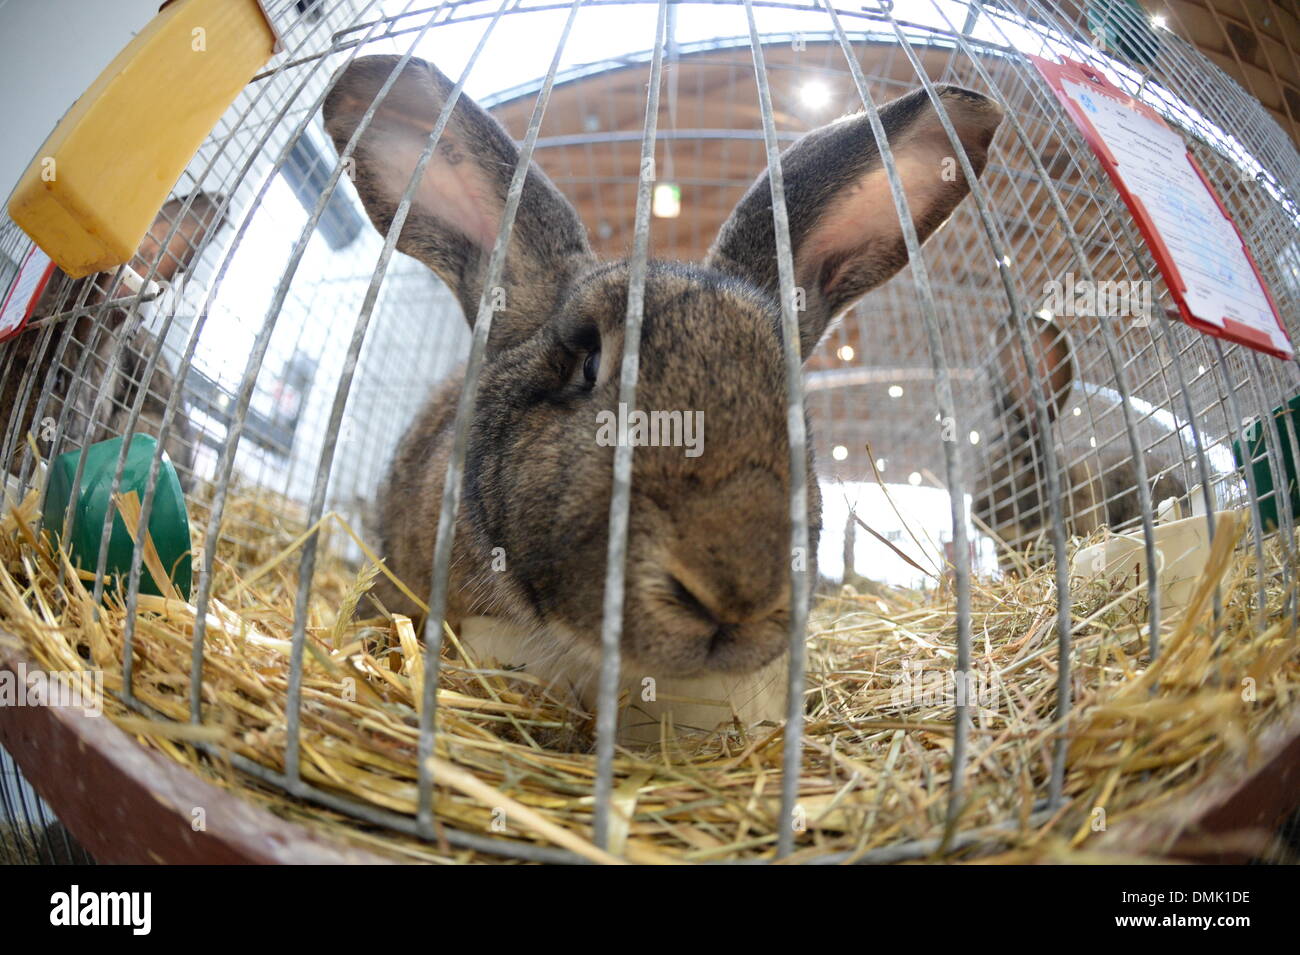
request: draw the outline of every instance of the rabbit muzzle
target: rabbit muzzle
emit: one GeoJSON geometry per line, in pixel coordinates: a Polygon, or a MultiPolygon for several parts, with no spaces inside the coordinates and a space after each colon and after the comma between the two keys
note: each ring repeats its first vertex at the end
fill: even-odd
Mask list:
{"type": "Polygon", "coordinates": [[[652,674],[688,676],[712,672],[743,673],[761,668],[781,654],[787,645],[791,589],[789,551],[789,500],[784,477],[766,469],[746,465],[712,487],[672,501],[667,509],[647,502],[641,524],[653,524],[652,532],[635,537],[629,579],[633,612],[625,616],[627,655],[652,674]]]}

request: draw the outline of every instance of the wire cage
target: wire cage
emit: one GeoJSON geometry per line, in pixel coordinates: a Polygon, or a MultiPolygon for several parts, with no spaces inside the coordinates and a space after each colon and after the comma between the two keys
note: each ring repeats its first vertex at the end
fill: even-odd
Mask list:
{"type": "MultiPolygon", "coordinates": [[[[942,91],[949,84],[988,96],[1004,114],[979,178],[955,139],[942,152],[971,193],[931,237],[899,229],[911,263],[853,304],[801,355],[791,230],[799,215],[774,188],[772,313],[779,322],[790,552],[819,555],[790,574],[783,768],[775,818],[792,819],[800,801],[808,617],[818,595],[871,581],[940,589],[950,596],[950,665],[965,673],[985,622],[971,609],[971,583],[1054,562],[1058,720],[1071,711],[1071,538],[1107,529],[1137,536],[1152,567],[1159,505],[1167,498],[1209,525],[1226,509],[1247,515],[1242,550],[1282,555],[1256,578],[1258,626],[1295,634],[1295,418],[1275,412],[1300,394],[1297,366],[1200,333],[1184,324],[1157,262],[1095,156],[1029,56],[1087,63],[1182,134],[1241,233],[1292,339],[1300,332],[1300,155],[1265,109],[1195,48],[1122,3],[958,2],[738,2],[287,0],[265,4],[283,48],[229,109],[185,171],[155,229],[162,242],[128,269],[77,280],[56,273],[23,333],[0,347],[0,447],[9,506],[44,490],[49,461],[131,432],[158,436],[148,488],[171,459],[205,545],[194,553],[193,665],[184,722],[221,722],[203,696],[236,552],[257,566],[285,527],[312,528],[333,512],[359,531],[369,525],[399,443],[439,385],[464,371],[458,407],[470,409],[492,367],[488,293],[467,324],[468,304],[367,219],[354,157],[321,120],[334,77],[366,55],[427,60],[498,120],[529,157],[573,203],[598,257],[628,261],[624,348],[606,357],[620,402],[635,408],[641,333],[654,321],[656,261],[700,262],[748,188],[805,132],[917,91],[956,138],[942,91]],[[1141,315],[1057,314],[1049,290],[1063,282],[1111,282],[1146,298],[1141,315]],[[1068,345],[1067,360],[1044,367],[1044,330],[1068,345]],[[821,527],[807,509],[807,487],[821,487],[821,527]],[[239,510],[239,497],[259,494],[276,505],[239,510]]],[[[419,801],[409,813],[361,802],[303,774],[304,663],[319,625],[308,613],[320,561],[366,562],[366,533],[307,535],[284,567],[295,603],[280,762],[268,766],[195,735],[192,745],[268,786],[352,819],[480,852],[537,861],[577,861],[579,854],[544,837],[513,838],[435,823],[437,696],[456,512],[477,506],[466,410],[442,466],[448,475],[436,537],[430,532],[422,707],[410,714],[419,801]]],[[[617,785],[617,702],[634,464],[639,449],[620,444],[607,473],[608,532],[596,542],[604,571],[590,775],[591,844],[608,847],[617,785]]],[[[94,602],[121,598],[126,629],[118,703],[148,718],[164,717],[133,689],[133,647],[147,557],[143,536],[121,581],[108,569],[110,522],[81,566],[94,602]]],[[[942,776],[951,848],[964,844],[960,809],[985,768],[971,758],[971,704],[957,702],[942,776]]],[[[1045,742],[1051,770],[1034,775],[1036,815],[1060,806],[1068,746],[1060,733],[1045,742]]],[[[907,155],[882,152],[884,218],[908,217],[907,155]]],[[[501,285],[514,213],[508,204],[483,262],[485,288],[501,285]]],[[[1143,633],[1153,660],[1165,634],[1155,574],[1146,576],[1143,633]]],[[[923,857],[938,844],[900,838],[883,851],[818,855],[819,861],[923,857]]],[[[0,233],[0,281],[8,286],[31,242],[9,222],[0,233]]],[[[782,858],[806,843],[796,826],[780,826],[768,857],[782,858]]],[[[137,528],[148,527],[153,490],[144,493],[137,528]]]]}

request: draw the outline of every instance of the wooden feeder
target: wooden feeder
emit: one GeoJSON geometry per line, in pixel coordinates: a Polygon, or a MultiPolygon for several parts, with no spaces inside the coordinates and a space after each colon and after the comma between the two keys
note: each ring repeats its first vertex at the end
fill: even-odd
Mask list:
{"type": "Polygon", "coordinates": [[[70,276],[79,277],[114,268],[130,261],[177,180],[225,110],[277,48],[276,32],[258,0],[172,0],[115,58],[71,108],[46,141],[18,184],[8,207],[9,216],[70,276]]]}

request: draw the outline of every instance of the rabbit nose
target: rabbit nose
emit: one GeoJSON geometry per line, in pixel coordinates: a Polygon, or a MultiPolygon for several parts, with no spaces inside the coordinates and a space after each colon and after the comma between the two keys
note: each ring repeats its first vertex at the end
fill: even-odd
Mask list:
{"type": "Polygon", "coordinates": [[[728,624],[719,626],[710,636],[706,653],[706,657],[715,660],[726,656],[732,652],[740,637],[738,630],[735,626],[728,624]]]}
{"type": "Polygon", "coordinates": [[[738,601],[734,588],[730,588],[730,600],[724,601],[716,595],[726,587],[715,578],[703,579],[699,576],[686,574],[678,569],[689,582],[689,586],[675,573],[668,575],[670,602],[676,609],[666,617],[656,614],[664,633],[680,658],[689,660],[691,669],[747,671],[772,659],[784,644],[785,627],[783,621],[788,609],[788,590],[757,590],[738,601]]]}
{"type": "Polygon", "coordinates": [[[720,618],[724,615],[713,608],[717,605],[711,598],[701,599],[675,576],[670,575],[669,579],[674,599],[709,628],[707,632],[707,656],[714,656],[724,651],[736,641],[739,629],[736,622],[727,622],[720,618]]]}
{"type": "Polygon", "coordinates": [[[696,593],[676,576],[670,573],[669,580],[674,599],[684,607],[704,619],[715,625],[719,623],[717,615],[708,603],[700,598],[696,593]]]}
{"type": "Polygon", "coordinates": [[[667,562],[669,590],[675,603],[710,628],[710,640],[717,646],[733,642],[747,625],[763,621],[789,609],[789,579],[779,572],[775,573],[765,560],[762,564],[731,560],[708,561],[707,565],[687,565],[670,557],[667,562]]]}
{"type": "Polygon", "coordinates": [[[783,482],[772,472],[757,468],[743,468],[708,488],[692,488],[692,493],[682,495],[673,508],[673,532],[658,561],[663,570],[672,575],[680,588],[674,595],[718,624],[745,624],[773,614],[788,604],[790,583],[789,500],[783,482]]]}
{"type": "Polygon", "coordinates": [[[710,635],[711,649],[725,645],[735,640],[742,625],[765,619],[788,608],[787,594],[781,590],[754,590],[746,595],[733,585],[718,586],[715,582],[702,580],[699,575],[683,573],[691,583],[686,585],[676,574],[670,573],[669,580],[673,597],[678,604],[712,628],[710,635]]]}

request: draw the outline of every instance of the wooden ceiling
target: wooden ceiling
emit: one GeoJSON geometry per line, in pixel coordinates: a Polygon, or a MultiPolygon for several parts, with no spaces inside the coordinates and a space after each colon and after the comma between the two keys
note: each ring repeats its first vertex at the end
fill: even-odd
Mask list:
{"type": "MultiPolygon", "coordinates": [[[[651,255],[683,261],[700,260],[727,214],[765,166],[757,90],[748,46],[667,57],[664,68],[655,156],[657,183],[675,183],[681,189],[681,215],[652,221],[651,255]]],[[[545,117],[536,153],[537,161],[577,206],[599,254],[615,257],[627,254],[631,242],[649,66],[641,62],[556,85],[545,117]]],[[[1146,0],[1147,12],[1165,14],[1170,31],[1196,43],[1204,54],[1250,91],[1293,142],[1300,142],[1300,19],[1295,11],[1300,0],[1146,0]]],[[[837,43],[809,43],[800,50],[785,42],[764,47],[767,71],[782,148],[800,134],[862,105],[837,43]],[[811,107],[800,94],[813,83],[826,90],[827,102],[811,107]]],[[[1075,137],[1055,128],[1057,109],[1024,65],[988,57],[981,63],[1026,129],[1049,180],[1071,208],[1079,233],[1105,245],[1108,238],[1090,232],[1089,212],[1107,204],[1090,195],[1075,137]]],[[[1022,241],[1042,222],[1046,190],[1030,188],[1040,176],[1003,129],[992,162],[1014,177],[1021,200],[999,211],[1008,223],[1010,245],[1022,241]]],[[[918,87],[915,69],[895,44],[858,43],[854,49],[877,103],[886,101],[918,87]]],[[[931,47],[915,47],[923,68],[933,82],[955,82],[978,89],[988,86],[962,54],[931,47]]],[[[493,112],[522,139],[535,99],[530,94],[496,106],[493,112]]],[[[1202,100],[1197,105],[1211,113],[1215,103],[1202,100]]]]}
{"type": "MultiPolygon", "coordinates": [[[[980,61],[1005,103],[1014,111],[1032,148],[1027,151],[1006,127],[999,133],[981,186],[996,220],[996,242],[1008,256],[1026,309],[1039,308],[1043,287],[1073,269],[1073,252],[1056,211],[1058,200],[1098,276],[1133,277],[1148,261],[1094,161],[1084,154],[1032,68],[1011,58],[989,57],[980,61]]],[[[864,448],[889,459],[894,474],[925,470],[942,474],[941,444],[931,431],[935,414],[929,352],[909,269],[850,312],[809,360],[809,406],[833,425],[819,436],[824,463],[834,443],[852,449],[845,473],[870,479],[864,448]]],[[[674,182],[681,190],[681,215],[651,220],[651,256],[698,262],[726,216],[766,164],[751,53],[746,45],[671,57],[665,64],[655,155],[657,183],[674,182]]],[[[541,129],[535,159],[577,207],[599,255],[625,257],[631,248],[648,67],[640,62],[556,85],[541,129]]],[[[990,362],[1009,333],[1006,303],[989,237],[969,200],[926,246],[926,258],[958,398],[981,430],[989,421],[990,362]]],[[[1257,95],[1291,137],[1299,136],[1295,49],[1300,49],[1300,26],[1291,3],[1280,5],[1211,0],[1169,4],[1169,29],[1195,39],[1208,56],[1257,95]],[[1233,25],[1253,22],[1267,30],[1250,49],[1233,25]]],[[[787,43],[764,47],[776,125],[783,147],[803,132],[862,107],[838,44],[811,42],[798,49],[787,43]],[[812,106],[803,94],[811,83],[825,89],[826,102],[812,106]]],[[[915,69],[896,44],[860,43],[854,48],[873,97],[881,104],[918,87],[915,69]]],[[[1143,396],[1158,408],[1171,402],[1148,333],[1120,340],[1133,379],[1150,387],[1143,396]]],[[[981,89],[988,85],[964,55],[949,50],[917,47],[921,65],[930,79],[981,89]]],[[[1109,381],[1097,338],[1081,319],[1073,329],[1082,378],[1109,381]]],[[[535,98],[529,95],[497,105],[492,111],[518,139],[524,135],[535,98]]],[[[1224,191],[1259,188],[1213,166],[1213,155],[1201,157],[1224,191]]]]}
{"type": "Polygon", "coordinates": [[[1295,0],[1145,0],[1143,5],[1149,13],[1166,15],[1171,32],[1192,44],[1261,103],[1294,144],[1300,145],[1300,4],[1295,0]]]}

